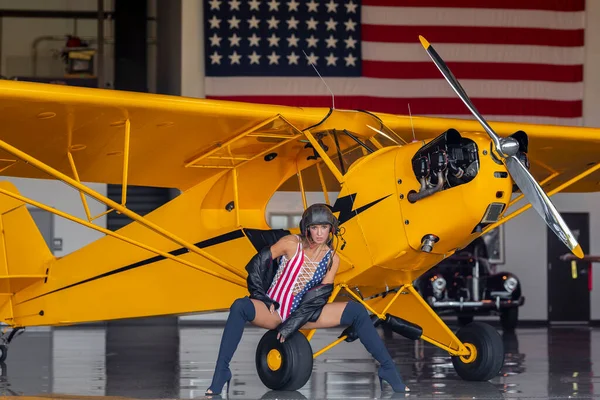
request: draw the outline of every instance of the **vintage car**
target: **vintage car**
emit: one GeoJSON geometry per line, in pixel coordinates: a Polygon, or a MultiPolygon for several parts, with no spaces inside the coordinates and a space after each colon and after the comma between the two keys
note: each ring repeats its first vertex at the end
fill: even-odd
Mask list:
{"type": "Polygon", "coordinates": [[[517,276],[508,272],[493,272],[490,267],[486,244],[482,238],[477,238],[465,248],[456,253],[431,269],[416,280],[414,286],[439,316],[456,315],[461,325],[471,322],[474,316],[487,315],[500,315],[500,320],[502,327],[505,331],[511,331],[516,328],[518,321],[518,308],[524,304],[525,299],[522,295],[521,285],[517,276]]]}

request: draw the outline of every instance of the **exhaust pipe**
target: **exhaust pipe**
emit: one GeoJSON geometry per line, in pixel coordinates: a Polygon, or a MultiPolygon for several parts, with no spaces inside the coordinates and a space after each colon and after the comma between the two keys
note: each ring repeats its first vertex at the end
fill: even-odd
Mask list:
{"type": "Polygon", "coordinates": [[[422,199],[442,190],[444,185],[444,181],[443,172],[439,171],[437,174],[438,181],[436,186],[429,188],[426,187],[425,178],[421,178],[421,187],[419,192],[412,191],[408,193],[408,198],[409,202],[413,203],[417,201],[422,199]]]}

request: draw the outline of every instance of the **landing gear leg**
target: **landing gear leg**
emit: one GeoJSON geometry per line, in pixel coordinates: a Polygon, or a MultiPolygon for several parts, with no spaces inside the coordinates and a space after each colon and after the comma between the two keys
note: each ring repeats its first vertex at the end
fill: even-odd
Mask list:
{"type": "Polygon", "coordinates": [[[21,327],[17,328],[13,328],[9,334],[3,333],[0,338],[0,363],[2,363],[6,360],[8,353],[8,347],[11,341],[17,336],[24,332],[24,328],[21,327]]]}

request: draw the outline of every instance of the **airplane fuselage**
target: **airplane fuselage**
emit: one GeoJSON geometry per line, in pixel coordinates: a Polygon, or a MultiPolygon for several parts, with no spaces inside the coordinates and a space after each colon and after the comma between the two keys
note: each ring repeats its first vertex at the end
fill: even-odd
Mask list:
{"type": "Polygon", "coordinates": [[[339,217],[345,230],[346,245],[341,253],[352,261],[353,267],[347,264],[340,268],[339,278],[361,287],[361,292],[368,293],[370,287],[381,288],[382,282],[387,286],[394,287],[411,281],[476,238],[487,225],[498,220],[506,209],[511,197],[513,184],[503,165],[495,160],[490,153],[490,140],[483,134],[460,134],[454,130],[450,130],[428,143],[417,141],[405,145],[384,148],[357,161],[350,168],[333,209],[340,212],[339,217]]]}

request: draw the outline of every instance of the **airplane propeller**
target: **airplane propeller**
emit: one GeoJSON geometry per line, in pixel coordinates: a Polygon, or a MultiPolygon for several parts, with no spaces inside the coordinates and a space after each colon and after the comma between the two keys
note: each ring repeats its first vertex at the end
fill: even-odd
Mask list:
{"type": "Polygon", "coordinates": [[[427,40],[423,36],[419,36],[422,45],[439,70],[453,89],[480,123],[491,139],[497,153],[502,160],[512,178],[525,197],[550,228],[569,249],[580,259],[584,256],[583,250],[549,198],[517,156],[519,149],[519,142],[513,137],[502,138],[498,136],[474,106],[463,88],[442,59],[427,40]]]}

